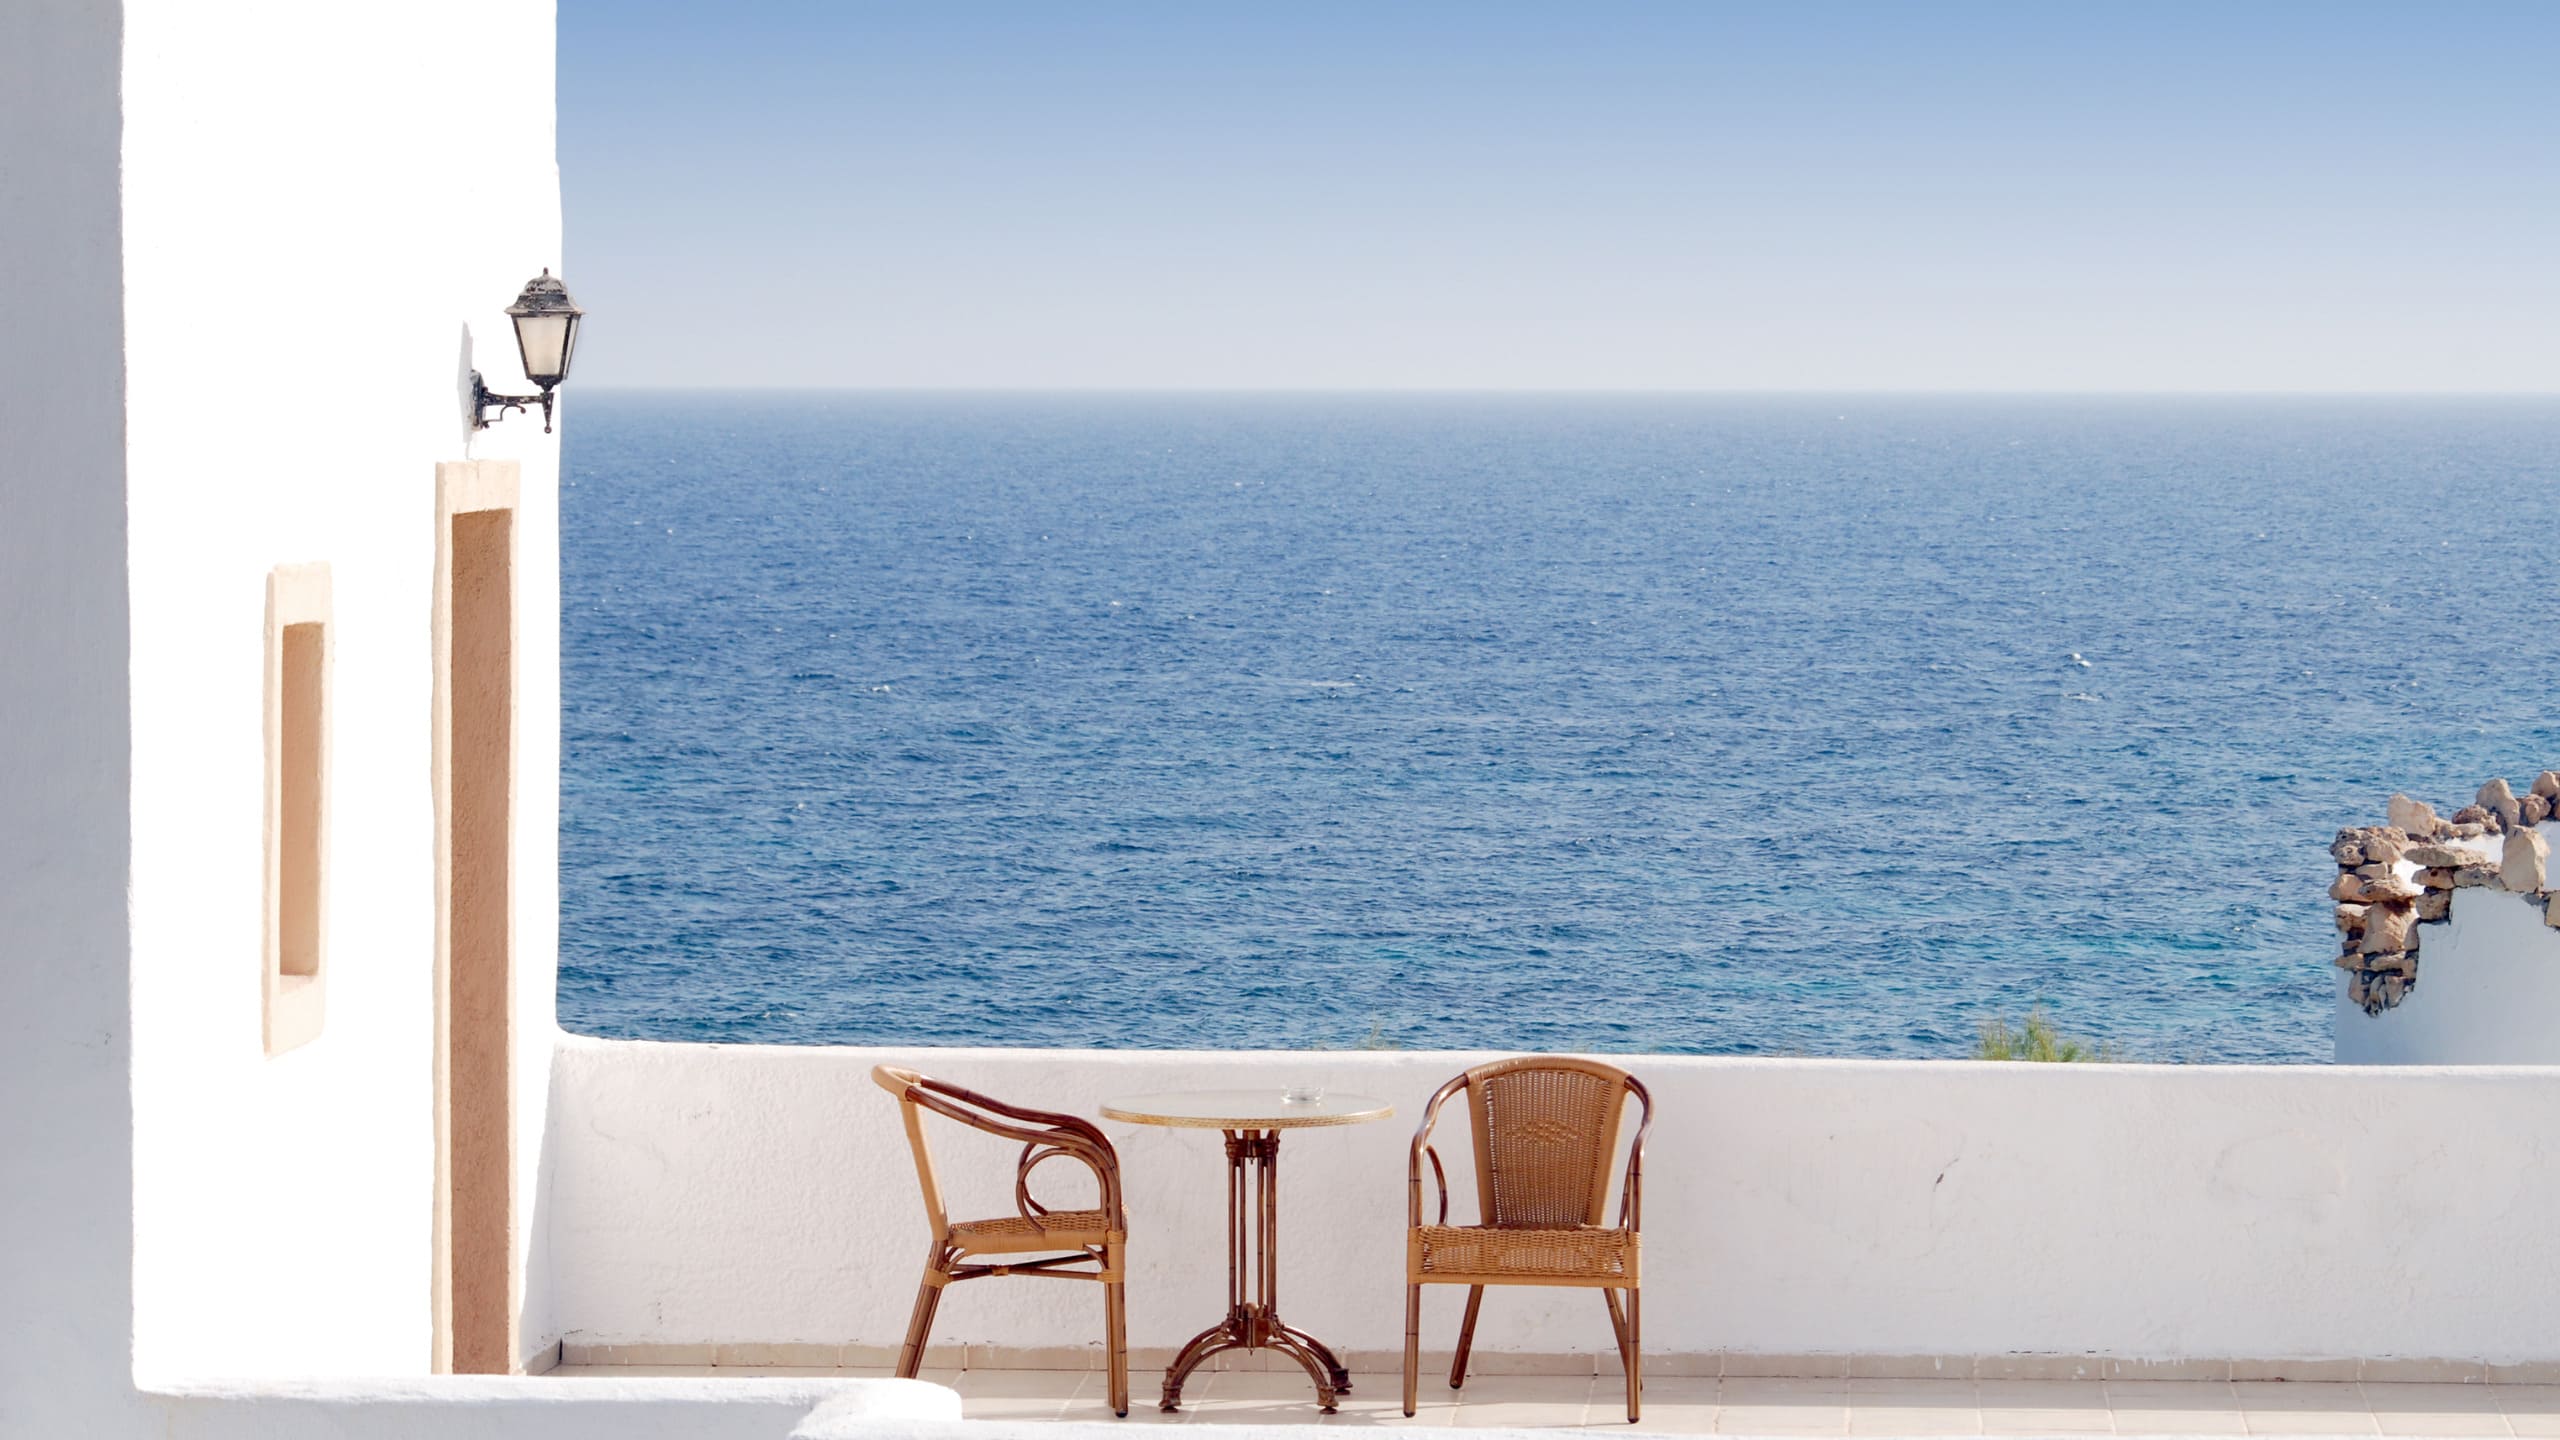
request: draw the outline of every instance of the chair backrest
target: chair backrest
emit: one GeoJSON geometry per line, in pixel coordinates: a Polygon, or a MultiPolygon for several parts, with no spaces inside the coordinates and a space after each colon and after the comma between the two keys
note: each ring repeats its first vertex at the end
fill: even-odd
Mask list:
{"type": "Polygon", "coordinates": [[[1487,1064],[1468,1071],[1465,1078],[1478,1177],[1479,1217],[1483,1224],[1507,1227],[1546,1228],[1602,1224],[1625,1100],[1632,1089],[1642,1100],[1642,1091],[1627,1073],[1597,1062],[1561,1056],[1531,1056],[1487,1064]]]}
{"type": "Polygon", "coordinates": [[[1098,1127],[1078,1117],[1020,1107],[899,1067],[880,1065],[872,1071],[873,1080],[899,1100],[927,1214],[937,1243],[950,1233],[948,1214],[923,1121],[927,1110],[982,1132],[1024,1145],[1015,1170],[1016,1205],[1025,1217],[1046,1212],[1030,1193],[1030,1173],[1043,1161],[1062,1157],[1087,1167],[1100,1191],[1102,1208],[1116,1226],[1126,1226],[1115,1150],[1098,1127]]]}

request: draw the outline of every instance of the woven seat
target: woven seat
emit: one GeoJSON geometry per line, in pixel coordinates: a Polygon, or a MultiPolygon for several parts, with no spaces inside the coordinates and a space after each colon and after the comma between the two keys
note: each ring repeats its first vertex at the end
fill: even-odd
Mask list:
{"type": "Polygon", "coordinates": [[[1126,1217],[1116,1152],[1098,1127],[1077,1117],[1017,1107],[898,1067],[878,1066],[872,1079],[898,1099],[931,1229],[927,1263],[895,1372],[902,1378],[916,1378],[943,1291],[959,1281],[1000,1276],[1089,1280],[1104,1286],[1110,1404],[1120,1417],[1128,1413],[1125,1272],[1126,1217]],[[953,1222],[947,1215],[922,1117],[928,1111],[990,1135],[1021,1144],[1014,1185],[1017,1215],[953,1222]],[[1088,1170],[1100,1192],[1099,1208],[1052,1211],[1031,1196],[1032,1170],[1052,1159],[1065,1159],[1088,1170]],[[1005,1257],[994,1264],[972,1257],[1005,1257]]]}
{"type": "Polygon", "coordinates": [[[1639,1237],[1632,1231],[1599,1227],[1541,1228],[1485,1226],[1422,1226],[1413,1231],[1418,1272],[1442,1283],[1480,1280],[1489,1284],[1507,1280],[1623,1287],[1633,1282],[1639,1237]]]}
{"type": "Polygon", "coordinates": [[[1016,1253],[1078,1248],[1101,1244],[1113,1238],[1108,1218],[1100,1210],[1050,1211],[1037,1216],[1011,1216],[979,1221],[953,1222],[950,1227],[950,1243],[956,1251],[981,1254],[1016,1253]]]}
{"type": "Polygon", "coordinates": [[[1628,1421],[1639,1420],[1642,1386],[1640,1311],[1641,1164],[1650,1120],[1650,1096],[1635,1078],[1602,1063],[1561,1057],[1526,1057],[1472,1068],[1433,1094],[1412,1142],[1409,1159],[1408,1291],[1403,1413],[1416,1414],[1422,1286],[1459,1283],[1470,1287],[1449,1376],[1452,1388],[1463,1387],[1485,1287],[1503,1284],[1597,1288],[1603,1293],[1625,1370],[1628,1421]],[[1430,1139],[1442,1105],[1462,1090],[1467,1096],[1478,1185],[1478,1225],[1451,1225],[1445,1169],[1430,1139]],[[1629,1147],[1616,1225],[1602,1224],[1626,1100],[1632,1094],[1643,1112],[1629,1147]],[[1439,1212],[1435,1223],[1423,1223],[1422,1169],[1427,1158],[1438,1184],[1439,1212]]]}

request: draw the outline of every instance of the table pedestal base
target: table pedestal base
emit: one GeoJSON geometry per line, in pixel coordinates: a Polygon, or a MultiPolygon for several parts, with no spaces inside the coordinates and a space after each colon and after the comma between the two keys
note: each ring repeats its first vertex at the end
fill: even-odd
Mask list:
{"type": "Polygon", "coordinates": [[[1184,1381],[1209,1357],[1231,1350],[1273,1349],[1291,1357],[1305,1369],[1315,1384],[1320,1407],[1326,1413],[1335,1413],[1339,1396],[1352,1388],[1348,1371],[1332,1350],[1312,1336],[1281,1321],[1276,1312],[1277,1160],[1279,1131],[1224,1131],[1228,1161],[1230,1307],[1226,1318],[1188,1341],[1167,1370],[1159,1409],[1168,1413],[1178,1410],[1184,1381]],[[1249,1191],[1252,1197],[1250,1224],[1247,1216],[1249,1191]]]}

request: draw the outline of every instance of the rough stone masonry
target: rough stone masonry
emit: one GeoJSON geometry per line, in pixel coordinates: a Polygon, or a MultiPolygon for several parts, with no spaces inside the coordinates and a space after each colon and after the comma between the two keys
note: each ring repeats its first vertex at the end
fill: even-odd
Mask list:
{"type": "Polygon", "coordinates": [[[2390,797],[2386,825],[2340,830],[2329,850],[2340,872],[2330,890],[2342,946],[2334,963],[2349,974],[2348,997],[2370,1016],[2399,1005],[2416,988],[2422,929],[2449,920],[2455,890],[2476,889],[2513,895],[2541,907],[2546,924],[2560,929],[2560,876],[2551,868],[2548,842],[2533,826],[2560,817],[2560,771],[2544,770],[2521,797],[2500,777],[2482,785],[2473,802],[2443,819],[2432,806],[2399,793],[2390,797]]]}

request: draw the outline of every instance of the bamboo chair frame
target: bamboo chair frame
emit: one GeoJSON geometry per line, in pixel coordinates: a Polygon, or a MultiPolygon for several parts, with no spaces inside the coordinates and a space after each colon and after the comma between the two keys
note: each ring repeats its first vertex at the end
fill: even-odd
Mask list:
{"type": "Polygon", "coordinates": [[[1563,1286],[1601,1289],[1622,1360],[1629,1423],[1641,1415],[1641,1172],[1652,1115],[1649,1091],[1631,1075],[1605,1064],[1569,1057],[1533,1056],[1476,1066],[1439,1087],[1426,1106],[1409,1152],[1408,1260],[1403,1409],[1408,1418],[1417,1412],[1421,1295],[1425,1284],[1464,1284],[1470,1288],[1448,1380],[1453,1390],[1464,1385],[1484,1290],[1489,1285],[1563,1286]],[[1447,1174],[1431,1137],[1444,1103],[1462,1091],[1467,1094],[1477,1174],[1479,1225],[1450,1226],[1447,1174]],[[1637,1100],[1641,1115],[1626,1160],[1616,1225],[1603,1226],[1612,1162],[1628,1096],[1637,1100]],[[1509,1092],[1544,1081],[1546,1096],[1529,1096],[1530,1117],[1512,1120],[1509,1092]],[[1438,1218],[1425,1225],[1422,1172],[1427,1157],[1438,1188],[1438,1218]],[[1559,1107],[1586,1107],[1587,1130],[1547,1112],[1559,1107]]]}
{"type": "Polygon", "coordinates": [[[1098,1281],[1104,1288],[1111,1409],[1124,1418],[1129,1408],[1125,1275],[1126,1216],[1117,1153],[1098,1126],[1077,1117],[1019,1107],[896,1066],[874,1068],[871,1078],[899,1101],[932,1233],[924,1273],[895,1372],[902,1378],[915,1378],[944,1289],[963,1280],[1007,1276],[1098,1281]],[[946,1209],[922,1117],[928,1111],[981,1132],[1023,1144],[1013,1187],[1018,1214],[990,1220],[953,1222],[946,1209]],[[1031,1174],[1037,1166],[1055,1158],[1080,1163],[1093,1174],[1101,1193],[1098,1210],[1053,1211],[1031,1196],[1031,1174]]]}

